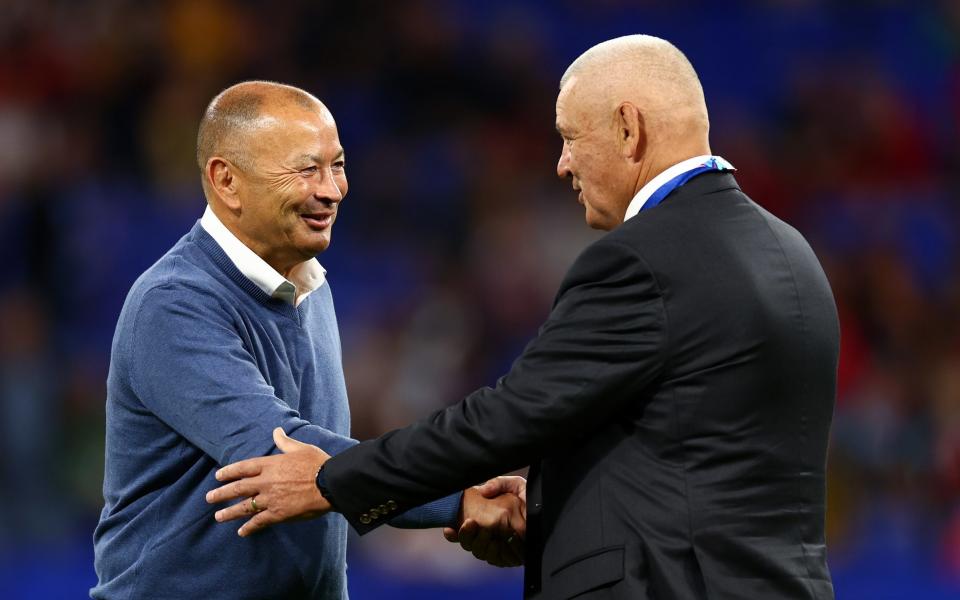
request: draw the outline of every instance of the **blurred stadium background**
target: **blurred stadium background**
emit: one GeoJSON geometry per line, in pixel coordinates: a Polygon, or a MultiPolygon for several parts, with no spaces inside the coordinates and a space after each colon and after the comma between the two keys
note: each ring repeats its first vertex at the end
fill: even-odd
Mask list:
{"type": "MultiPolygon", "coordinates": [[[[63,0],[5,0],[0,11],[0,470],[0,598],[82,598],[93,581],[91,533],[101,506],[104,383],[114,322],[129,285],[200,217],[203,202],[192,154],[199,115],[212,94],[240,79],[265,78],[303,86],[328,103],[338,121],[351,183],[330,250],[321,256],[336,295],[356,437],[367,438],[425,414],[500,376],[543,320],[564,269],[595,234],[585,228],[574,195],[554,175],[560,142],[553,129],[555,92],[564,67],[590,45],[617,35],[641,32],[667,37],[685,51],[701,74],[713,118],[713,149],[737,165],[742,186],[757,201],[804,231],[828,270],[841,313],[843,338],[839,389],[830,456],[828,536],[838,598],[960,598],[960,136],[960,2],[908,0],[630,1],[626,0],[318,2],[63,0]]],[[[521,573],[482,566],[445,543],[438,532],[379,531],[351,544],[352,598],[519,598],[521,573]]]]}

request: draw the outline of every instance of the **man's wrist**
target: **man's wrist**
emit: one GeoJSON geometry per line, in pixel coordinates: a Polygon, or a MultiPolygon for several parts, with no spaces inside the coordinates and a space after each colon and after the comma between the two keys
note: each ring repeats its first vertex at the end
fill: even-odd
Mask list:
{"type": "Polygon", "coordinates": [[[459,504],[455,522],[455,528],[461,527],[467,515],[467,509],[466,505],[468,500],[468,494],[474,494],[478,493],[474,487],[463,489],[459,504]]]}

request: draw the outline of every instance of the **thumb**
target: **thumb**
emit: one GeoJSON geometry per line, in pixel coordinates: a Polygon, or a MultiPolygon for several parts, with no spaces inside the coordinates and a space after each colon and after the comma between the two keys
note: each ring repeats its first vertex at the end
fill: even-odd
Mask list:
{"type": "Polygon", "coordinates": [[[455,543],[459,541],[458,531],[454,529],[446,526],[443,530],[443,535],[445,539],[449,542],[455,543]]]}
{"type": "Polygon", "coordinates": [[[476,487],[482,496],[489,499],[496,497],[505,493],[511,493],[520,497],[525,501],[526,497],[526,480],[518,476],[498,476],[476,487]]]}
{"type": "Polygon", "coordinates": [[[506,488],[500,478],[494,478],[476,487],[477,491],[486,499],[494,498],[510,490],[506,488]]]}
{"type": "Polygon", "coordinates": [[[278,427],[273,430],[273,439],[278,449],[285,453],[293,452],[302,448],[305,444],[287,436],[282,427],[278,427]]]}

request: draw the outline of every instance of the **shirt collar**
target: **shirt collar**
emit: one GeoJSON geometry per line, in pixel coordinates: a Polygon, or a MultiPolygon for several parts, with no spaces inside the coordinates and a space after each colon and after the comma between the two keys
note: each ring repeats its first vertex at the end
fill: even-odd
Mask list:
{"type": "Polygon", "coordinates": [[[659,188],[675,177],[702,164],[711,158],[711,155],[701,155],[684,160],[668,168],[653,178],[640,189],[631,201],[628,206],[625,214],[624,221],[628,220],[640,212],[643,206],[654,193],[659,188]]]}
{"type": "Polygon", "coordinates": [[[207,231],[224,251],[240,272],[265,293],[271,297],[280,299],[294,306],[299,305],[307,296],[325,283],[325,270],[315,257],[295,266],[290,273],[290,280],[284,277],[234,235],[219,219],[208,205],[200,221],[201,226],[207,231]]]}

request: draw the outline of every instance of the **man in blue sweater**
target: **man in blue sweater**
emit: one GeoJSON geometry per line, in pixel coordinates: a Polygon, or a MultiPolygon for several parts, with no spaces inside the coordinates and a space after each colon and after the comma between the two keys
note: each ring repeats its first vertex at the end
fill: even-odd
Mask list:
{"type": "MultiPolygon", "coordinates": [[[[338,513],[293,526],[280,526],[246,541],[236,536],[234,527],[216,523],[203,494],[216,483],[213,475],[220,465],[277,452],[268,432],[280,426],[290,437],[337,453],[357,443],[349,437],[350,422],[337,324],[329,285],[315,256],[327,248],[339,204],[347,191],[343,152],[332,115],[316,98],[297,88],[266,82],[246,82],[227,89],[212,101],[199,126],[197,157],[208,207],[202,218],[169,252],[135,281],[117,323],[108,378],[104,506],[94,537],[97,584],[91,591],[92,598],[279,598],[346,599],[346,521],[338,513]]],[[[488,500],[472,489],[397,516],[395,502],[385,502],[372,516],[402,527],[445,527],[471,518],[490,530],[523,532],[522,501],[508,494],[488,500]]],[[[253,498],[244,507],[252,513],[266,509],[253,498]]]]}

